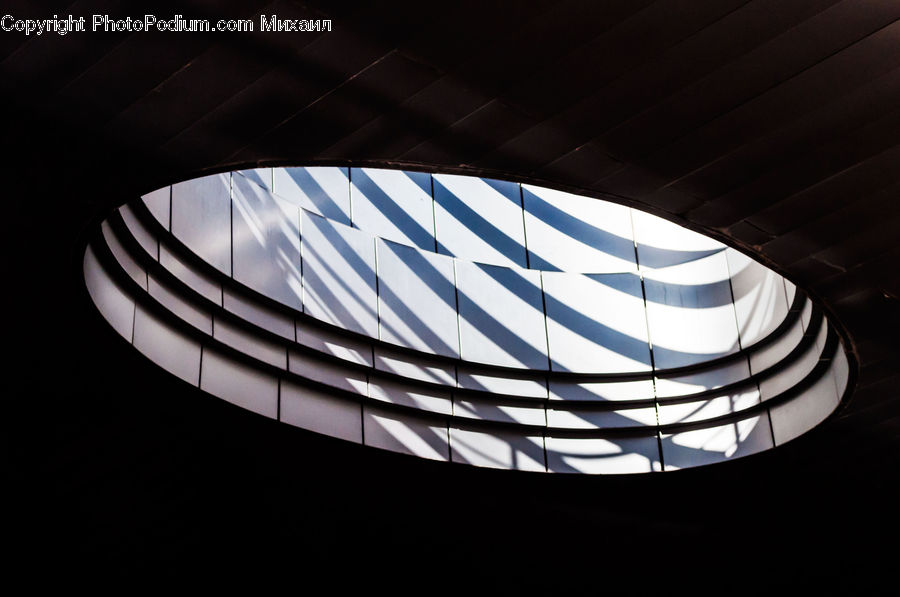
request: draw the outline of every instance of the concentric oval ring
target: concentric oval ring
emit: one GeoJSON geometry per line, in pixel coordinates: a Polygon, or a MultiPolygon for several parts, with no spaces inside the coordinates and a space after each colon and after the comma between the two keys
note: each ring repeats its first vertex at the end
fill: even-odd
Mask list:
{"type": "Polygon", "coordinates": [[[791,283],[740,252],[664,220],[621,205],[524,184],[465,176],[366,168],[300,167],[258,169],[219,174],[171,185],[121,207],[103,222],[84,253],[86,287],[99,311],[118,333],[155,364],[202,390],[248,410],[314,432],[420,457],[497,468],[552,472],[615,474],[667,471],[729,460],[775,447],[811,429],[835,410],[848,389],[848,362],[839,338],[819,308],[791,283]]]}

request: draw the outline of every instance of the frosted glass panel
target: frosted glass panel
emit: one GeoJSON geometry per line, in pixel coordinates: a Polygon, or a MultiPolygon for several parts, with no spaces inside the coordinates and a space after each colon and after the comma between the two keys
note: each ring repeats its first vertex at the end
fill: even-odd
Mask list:
{"type": "Polygon", "coordinates": [[[222,290],[221,285],[205,274],[197,271],[188,265],[179,256],[171,252],[166,246],[160,245],[160,263],[179,280],[208,300],[218,305],[222,305],[222,290]]]}
{"type": "Polygon", "coordinates": [[[638,262],[642,269],[657,269],[690,262],[724,250],[725,246],[715,240],[653,215],[635,209],[631,210],[635,241],[637,246],[638,262]]]}
{"type": "Polygon", "coordinates": [[[271,418],[276,418],[278,410],[278,380],[273,376],[205,347],[202,357],[200,387],[205,391],[243,408],[271,418]]]}
{"type": "Polygon", "coordinates": [[[544,272],[543,277],[551,367],[553,370],[589,373],[609,373],[651,370],[651,363],[643,296],[640,278],[634,274],[605,274],[584,275],[560,272],[544,272]]]}
{"type": "Polygon", "coordinates": [[[796,285],[786,279],[783,279],[785,290],[786,298],[788,305],[792,305],[795,299],[797,288],[796,290],[796,285]]]}
{"type": "Polygon", "coordinates": [[[525,425],[531,425],[542,426],[546,425],[546,415],[542,404],[538,403],[532,406],[526,405],[510,405],[498,404],[494,401],[488,400],[471,399],[466,397],[455,397],[453,414],[457,417],[503,422],[513,422],[525,425]]]}
{"type": "Polygon", "coordinates": [[[452,461],[485,467],[534,471],[545,471],[543,444],[543,438],[512,433],[494,432],[489,433],[450,427],[452,461]]]}
{"type": "MultiPolygon", "coordinates": [[[[130,205],[124,205],[118,209],[124,223],[133,237],[147,254],[154,259],[158,259],[158,244],[155,237],[144,225],[138,218],[130,205]]],[[[166,217],[168,217],[168,189],[166,189],[166,217]]]]}
{"type": "Polygon", "coordinates": [[[759,403],[759,393],[755,386],[752,389],[693,402],[671,404],[661,403],[658,410],[660,425],[695,422],[727,415],[747,409],[759,403]]]}
{"type": "Polygon", "coordinates": [[[839,346],[834,356],[832,365],[838,400],[842,397],[849,381],[850,368],[848,359],[841,346],[839,346]]]}
{"type": "Polygon", "coordinates": [[[198,342],[188,337],[142,307],[138,306],[135,313],[134,332],[134,346],[152,361],[169,372],[195,386],[199,384],[201,356],[201,346],[198,342]]]}
{"type": "Polygon", "coordinates": [[[654,395],[654,387],[652,379],[621,382],[590,382],[580,383],[556,380],[551,380],[549,387],[551,400],[560,400],[615,401],[653,399],[654,395]]]}
{"type": "Polygon", "coordinates": [[[829,370],[799,396],[787,402],[771,408],[770,412],[774,437],[776,445],[781,445],[799,436],[819,424],[837,407],[839,398],[837,394],[833,371],[829,370]]]}
{"type": "Polygon", "coordinates": [[[212,318],[210,314],[197,306],[183,299],[179,293],[173,291],[158,281],[153,276],[149,276],[148,293],[168,310],[179,318],[207,334],[212,335],[212,318]]]}
{"type": "Polygon", "coordinates": [[[803,327],[804,333],[808,328],[811,320],[813,308],[812,301],[807,299],[803,304],[801,312],[800,317],[803,327]]]}
{"type": "Polygon", "coordinates": [[[224,308],[237,315],[242,319],[289,340],[293,340],[295,332],[293,318],[285,314],[263,306],[256,303],[251,299],[229,290],[223,290],[223,296],[224,308]]]}
{"type": "Polygon", "coordinates": [[[411,386],[399,381],[379,378],[371,378],[368,387],[370,397],[375,399],[393,404],[415,408],[426,411],[444,414],[452,414],[452,403],[449,391],[434,390],[411,386]]]}
{"type": "Polygon", "coordinates": [[[272,168],[257,168],[255,169],[251,169],[236,171],[235,173],[243,179],[253,183],[253,184],[270,191],[272,190],[272,168]]]}
{"type": "Polygon", "coordinates": [[[140,286],[146,290],[147,286],[147,278],[146,273],[142,266],[137,263],[119,241],[113,232],[108,222],[101,223],[101,230],[105,241],[114,258],[125,273],[140,286]]]}
{"type": "Polygon", "coordinates": [[[522,185],[526,232],[530,268],[543,270],[594,273],[634,271],[636,267],[630,210],[626,207],[603,201],[530,185],[522,185]]]}
{"type": "Polygon", "coordinates": [[[272,299],[299,310],[302,303],[299,225],[299,211],[297,207],[274,196],[268,191],[254,184],[241,175],[234,178],[233,201],[233,247],[234,279],[272,299]]]}
{"type": "Polygon", "coordinates": [[[461,364],[458,368],[457,381],[458,387],[512,396],[540,398],[547,398],[547,388],[546,379],[525,377],[514,375],[504,376],[500,374],[487,373],[476,368],[471,368],[461,364]]]}
{"type": "Polygon", "coordinates": [[[346,225],[350,225],[350,198],[348,169],[336,167],[298,167],[294,168],[275,168],[273,174],[275,194],[304,209],[346,225]]]}
{"type": "Polygon", "coordinates": [[[547,414],[548,426],[555,428],[580,429],[615,428],[648,426],[655,427],[657,423],[657,413],[654,405],[643,408],[634,408],[614,410],[586,410],[580,409],[576,411],[548,409],[547,414]]]}
{"type": "Polygon", "coordinates": [[[580,439],[546,437],[548,470],[552,472],[598,474],[617,474],[644,473],[660,470],[660,463],[657,437],[653,436],[633,438],[596,438],[580,439]]]}
{"type": "Polygon", "coordinates": [[[660,270],[650,270],[645,273],[645,285],[648,323],[656,367],[661,369],[690,365],[735,352],[739,349],[738,331],[724,251],[694,261],[660,270]]]}
{"type": "Polygon", "coordinates": [[[279,368],[287,368],[287,351],[285,347],[279,344],[260,337],[238,325],[216,317],[213,323],[213,337],[226,345],[254,358],[279,368]]]}
{"type": "Polygon", "coordinates": [[[365,444],[371,446],[430,459],[445,461],[449,460],[449,444],[447,427],[439,423],[429,423],[417,417],[411,417],[381,409],[365,406],[363,416],[365,444]]]}
{"type": "Polygon", "coordinates": [[[768,416],[764,414],[716,427],[702,429],[662,436],[663,457],[666,470],[674,470],[713,463],[737,458],[772,448],[773,442],[768,416]]]}
{"type": "Polygon", "coordinates": [[[376,369],[400,375],[408,378],[452,387],[456,387],[456,370],[454,365],[440,362],[436,360],[402,353],[392,350],[378,347],[374,351],[374,365],[376,369]]]}
{"type": "Polygon", "coordinates": [[[319,216],[302,211],[303,303],[304,311],[316,318],[372,337],[377,337],[377,304],[374,238],[360,231],[333,223],[319,216]]]}
{"type": "Polygon", "coordinates": [[[507,266],[511,265],[526,266],[526,255],[524,229],[519,185],[513,183],[465,176],[445,175],[434,175],[435,227],[439,252],[471,261],[507,266]]]}
{"type": "Polygon", "coordinates": [[[350,370],[341,365],[315,358],[314,356],[295,351],[289,351],[288,367],[290,371],[303,377],[318,382],[343,390],[363,395],[367,395],[367,377],[364,371],[350,370]]]}
{"type": "Polygon", "coordinates": [[[377,240],[379,313],[380,317],[380,338],[388,342],[430,353],[453,357],[458,357],[458,331],[453,264],[452,259],[390,242],[377,240]]]}
{"type": "Polygon", "coordinates": [[[770,343],[749,355],[751,370],[755,373],[759,373],[781,361],[793,350],[798,346],[802,339],[803,335],[803,325],[800,317],[798,316],[793,325],[782,335],[770,343]]]}
{"type": "Polygon", "coordinates": [[[458,290],[461,357],[466,360],[497,365],[543,369],[548,367],[545,329],[539,271],[508,268],[458,261],[456,274],[458,290]]]}
{"type": "Polygon", "coordinates": [[[227,275],[231,275],[231,201],[230,197],[231,175],[226,173],[209,176],[175,184],[172,188],[172,233],[192,251],[208,263],[227,275]]]}
{"type": "MultiPolygon", "coordinates": [[[[805,351],[793,362],[773,375],[760,381],[759,386],[762,400],[768,400],[775,397],[796,385],[811,373],[817,364],[820,356],[820,350],[815,342],[811,342],[805,351]]],[[[820,345],[824,343],[828,330],[824,324],[820,330],[818,339],[820,345]]]]}
{"type": "Polygon", "coordinates": [[[283,380],[281,387],[281,403],[280,420],[289,424],[318,433],[358,443],[362,442],[362,424],[361,405],[350,400],[342,400],[328,394],[300,386],[283,380]]]}
{"type": "Polygon", "coordinates": [[[431,193],[431,175],[426,173],[407,172],[396,170],[353,168],[351,172],[351,200],[353,225],[375,236],[434,252],[434,218],[431,193]]]}
{"type": "Polygon", "coordinates": [[[321,328],[302,322],[298,319],[296,327],[298,343],[324,353],[335,356],[341,359],[355,363],[372,366],[373,362],[372,345],[365,341],[349,338],[333,331],[321,328]]]}
{"type": "Polygon", "coordinates": [[[169,230],[170,212],[171,187],[167,186],[147,194],[142,197],[143,202],[152,215],[165,229],[169,230]]]}
{"type": "Polygon", "coordinates": [[[100,312],[110,325],[122,336],[131,343],[132,337],[135,305],[133,300],[123,292],[100,265],[93,248],[89,246],[86,251],[83,264],[86,285],[91,298],[100,312]]]}
{"type": "Polygon", "coordinates": [[[657,377],[655,381],[657,396],[662,397],[684,396],[717,388],[749,379],[750,373],[746,359],[742,358],[732,362],[686,375],[676,376],[657,377]]]}
{"type": "Polygon", "coordinates": [[[734,249],[728,248],[726,253],[731,279],[735,307],[742,346],[747,347],[770,334],[787,316],[789,306],[784,290],[783,279],[779,275],[734,249]]]}

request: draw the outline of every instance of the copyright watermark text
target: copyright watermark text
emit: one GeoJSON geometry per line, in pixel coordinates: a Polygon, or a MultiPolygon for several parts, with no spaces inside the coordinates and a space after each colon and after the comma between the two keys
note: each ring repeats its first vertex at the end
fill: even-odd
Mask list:
{"type": "Polygon", "coordinates": [[[21,19],[8,14],[0,17],[0,31],[21,33],[27,36],[49,34],[66,35],[70,33],[97,32],[235,32],[324,32],[331,31],[331,19],[283,19],[274,14],[268,15],[260,15],[258,21],[253,19],[189,19],[180,14],[169,17],[160,17],[150,14],[146,14],[140,17],[115,18],[108,15],[75,16],[70,14],[62,17],[55,15],[47,19],[21,19]]]}

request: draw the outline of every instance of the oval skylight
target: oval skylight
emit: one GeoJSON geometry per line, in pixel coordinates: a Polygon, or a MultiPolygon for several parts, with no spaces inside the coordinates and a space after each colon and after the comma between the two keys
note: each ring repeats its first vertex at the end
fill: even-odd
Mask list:
{"type": "Polygon", "coordinates": [[[620,205],[530,185],[466,176],[365,168],[301,167],[247,170],[209,176],[168,186],[120,208],[103,223],[84,255],[87,289],[103,316],[129,343],[158,365],[200,389],[249,410],[318,433],[421,457],[497,468],[572,473],[633,473],[674,470],[737,458],[783,444],[818,424],[836,408],[846,389],[849,366],[837,335],[818,308],[790,282],[734,249],[649,214],[620,205]]]}

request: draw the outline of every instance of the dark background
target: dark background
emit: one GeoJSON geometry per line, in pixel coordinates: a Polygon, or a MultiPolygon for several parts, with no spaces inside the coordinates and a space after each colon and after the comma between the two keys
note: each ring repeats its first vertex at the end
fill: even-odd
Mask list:
{"type": "MultiPolygon", "coordinates": [[[[682,582],[717,591],[883,588],[896,567],[898,451],[898,284],[900,101],[900,6],[892,2],[394,2],[384,5],[337,2],[242,2],[153,4],[154,14],[219,18],[259,13],[333,20],[333,31],[320,34],[80,34],[34,37],[0,31],[0,97],[3,137],[5,356],[4,416],[7,570],[36,586],[75,581],[287,581],[291,586],[366,589],[551,591],[566,587],[670,590],[682,582]],[[277,424],[213,398],[157,370],[105,325],[88,300],[80,271],[85,241],[108,210],[165,184],[219,169],[284,164],[364,164],[455,171],[544,184],[628,203],[704,231],[753,254],[809,291],[837,322],[852,357],[854,390],[830,421],[788,445],[731,463],[668,474],[601,478],[493,471],[431,462],[364,448],[277,424]]],[[[55,13],[141,15],[137,4],[113,1],[1,3],[3,14],[46,18],[55,13]]]]}

